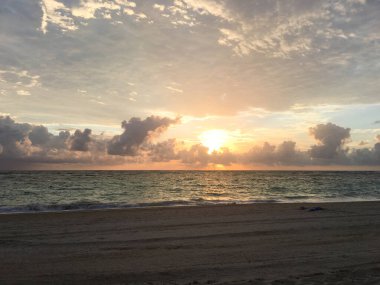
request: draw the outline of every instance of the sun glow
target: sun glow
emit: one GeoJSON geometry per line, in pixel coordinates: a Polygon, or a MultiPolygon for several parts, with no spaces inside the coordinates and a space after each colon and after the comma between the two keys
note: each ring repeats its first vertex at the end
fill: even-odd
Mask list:
{"type": "Polygon", "coordinates": [[[226,131],[222,130],[214,129],[216,130],[209,130],[202,133],[199,137],[201,141],[202,144],[207,147],[209,151],[207,152],[211,153],[214,151],[219,151],[222,146],[225,145],[227,140],[228,136],[226,131]]]}

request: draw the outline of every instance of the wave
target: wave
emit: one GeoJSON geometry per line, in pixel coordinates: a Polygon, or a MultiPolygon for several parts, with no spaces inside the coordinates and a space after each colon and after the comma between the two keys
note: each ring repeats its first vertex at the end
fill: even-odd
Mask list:
{"type": "Polygon", "coordinates": [[[185,206],[195,205],[197,204],[189,201],[159,201],[157,202],[151,202],[130,204],[112,203],[85,202],[78,202],[63,204],[52,204],[48,205],[40,204],[30,204],[22,206],[16,206],[12,207],[6,206],[0,206],[0,213],[16,213],[39,212],[55,212],[68,211],[91,210],[112,209],[135,208],[158,207],[185,206]]]}
{"type": "Polygon", "coordinates": [[[124,203],[104,203],[88,201],[84,201],[62,204],[51,204],[47,205],[41,204],[31,204],[19,206],[4,206],[0,205],[0,214],[22,213],[39,212],[51,212],[74,211],[99,210],[117,209],[136,208],[165,207],[192,206],[222,205],[235,204],[245,204],[268,203],[305,203],[309,202],[314,203],[343,202],[366,201],[378,201],[378,197],[366,197],[346,199],[338,198],[340,199],[312,199],[312,197],[304,196],[290,196],[285,199],[280,200],[278,199],[253,199],[247,200],[209,199],[197,198],[189,200],[156,201],[152,202],[130,203],[132,204],[124,203]]]}
{"type": "Polygon", "coordinates": [[[252,200],[246,201],[224,200],[210,200],[199,198],[195,199],[189,200],[156,201],[154,202],[145,202],[129,204],[115,203],[103,203],[86,201],[63,204],[52,204],[48,205],[40,204],[31,204],[20,206],[0,206],[0,213],[17,213],[40,212],[54,212],[69,211],[90,210],[113,209],[136,208],[161,207],[193,206],[209,205],[232,204],[264,203],[273,203],[279,201],[273,200],[252,200]]]}

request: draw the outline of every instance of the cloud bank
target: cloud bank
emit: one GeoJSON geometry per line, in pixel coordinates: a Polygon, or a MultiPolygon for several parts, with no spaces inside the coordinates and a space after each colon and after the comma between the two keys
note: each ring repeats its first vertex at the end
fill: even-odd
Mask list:
{"type": "Polygon", "coordinates": [[[33,164],[45,164],[49,163],[64,164],[81,164],[85,166],[136,163],[148,164],[154,162],[168,163],[175,162],[194,168],[202,168],[212,165],[221,165],[228,166],[234,164],[250,166],[251,165],[276,166],[315,166],[338,165],[367,166],[380,166],[380,142],[375,143],[373,147],[365,147],[358,149],[349,149],[346,144],[350,138],[351,129],[342,127],[332,123],[320,124],[309,128],[309,133],[318,142],[305,150],[298,149],[295,141],[285,141],[278,145],[266,142],[262,145],[255,145],[246,153],[232,152],[227,148],[209,153],[208,148],[200,144],[196,144],[189,146],[173,138],[165,141],[158,141],[160,135],[172,125],[179,123],[179,118],[173,119],[167,117],[151,116],[144,119],[134,117],[127,121],[123,121],[121,125],[123,132],[119,135],[109,137],[102,135],[94,135],[91,129],[77,130],[73,133],[66,130],[61,131],[57,134],[52,134],[45,126],[26,123],[19,123],[8,116],[0,116],[0,169],[12,169],[33,168],[33,164]]]}

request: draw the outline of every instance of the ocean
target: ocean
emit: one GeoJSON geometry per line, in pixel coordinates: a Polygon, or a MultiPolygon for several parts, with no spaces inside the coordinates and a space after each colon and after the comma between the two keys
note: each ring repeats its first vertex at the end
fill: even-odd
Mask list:
{"type": "Polygon", "coordinates": [[[167,206],[182,206],[235,203],[248,203],[321,202],[356,201],[371,201],[380,199],[380,172],[313,171],[12,171],[8,172],[0,172],[0,213],[25,212],[82,210],[114,208],[167,206]]]}

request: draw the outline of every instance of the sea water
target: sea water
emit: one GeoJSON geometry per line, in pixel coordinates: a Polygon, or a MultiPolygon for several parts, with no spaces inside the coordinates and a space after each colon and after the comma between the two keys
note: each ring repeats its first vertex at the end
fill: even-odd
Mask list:
{"type": "Polygon", "coordinates": [[[285,202],[316,202],[359,201],[380,200],[380,172],[312,171],[29,171],[12,171],[10,172],[0,172],[0,213],[40,211],[56,211],[110,208],[199,205],[236,203],[285,202]]]}

